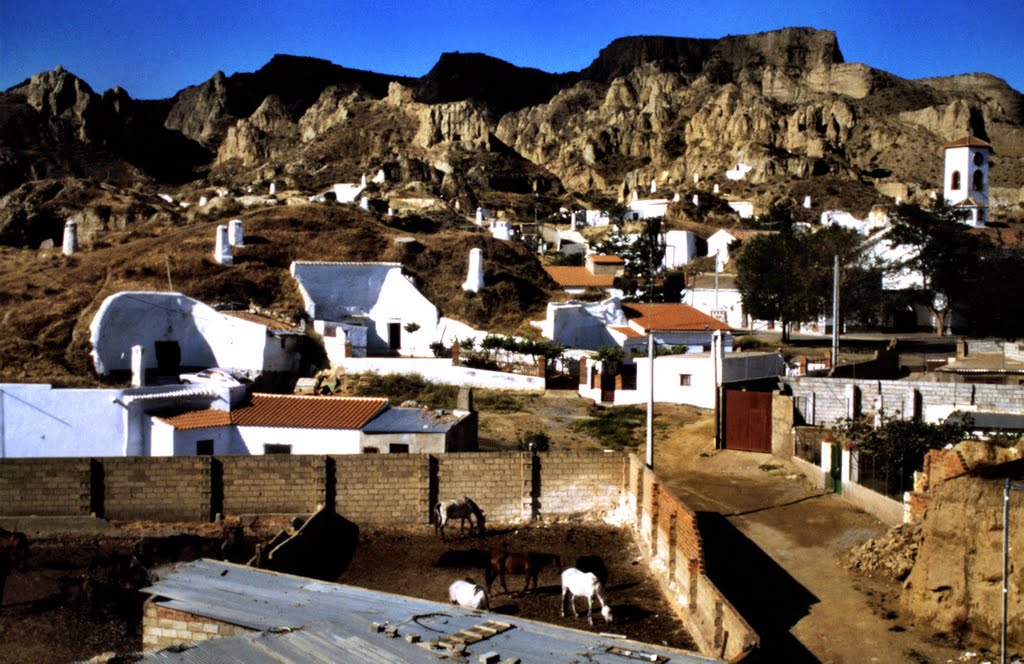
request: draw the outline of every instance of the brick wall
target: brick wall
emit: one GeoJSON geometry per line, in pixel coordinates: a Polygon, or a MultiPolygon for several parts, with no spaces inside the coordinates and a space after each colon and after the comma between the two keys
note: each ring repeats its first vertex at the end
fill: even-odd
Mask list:
{"type": "Polygon", "coordinates": [[[126,457],[100,459],[102,470],[102,516],[116,520],[205,521],[211,518],[212,501],[211,457],[126,457]]]}
{"type": "Polygon", "coordinates": [[[146,602],[143,613],[142,630],[143,649],[147,650],[197,642],[222,637],[247,633],[251,631],[245,628],[169,608],[152,599],[146,602]]]}
{"type": "Polygon", "coordinates": [[[535,458],[528,452],[303,456],[282,455],[198,457],[140,457],[85,459],[0,459],[0,516],[76,516],[94,512],[115,520],[208,521],[216,514],[308,514],[333,501],[337,512],[350,520],[363,525],[409,525],[430,523],[430,505],[438,500],[467,495],[478,503],[491,523],[512,523],[530,519],[608,512],[617,508],[623,489],[625,458],[622,454],[570,451],[542,453],[535,458]]]}
{"type": "Polygon", "coordinates": [[[0,465],[0,512],[9,512],[13,507],[18,515],[63,516],[88,515],[91,511],[91,463],[89,459],[25,458],[21,459],[5,459],[0,465]]]}
{"type": "Polygon", "coordinates": [[[261,456],[238,456],[218,456],[215,461],[221,471],[222,503],[220,511],[225,514],[292,513],[310,513],[326,502],[327,458],[322,456],[297,456],[283,455],[261,456]]]}
{"type": "Polygon", "coordinates": [[[931,450],[925,454],[922,472],[915,476],[914,491],[905,493],[904,500],[904,520],[919,521],[924,515],[931,501],[931,491],[940,483],[966,473],[968,469],[966,461],[960,451],[955,449],[931,450]]]}

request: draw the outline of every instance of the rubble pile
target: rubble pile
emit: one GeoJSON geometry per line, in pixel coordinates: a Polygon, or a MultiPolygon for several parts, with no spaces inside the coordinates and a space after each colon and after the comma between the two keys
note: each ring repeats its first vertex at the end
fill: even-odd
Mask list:
{"type": "Polygon", "coordinates": [[[922,537],[922,529],[920,524],[901,524],[879,538],[870,539],[858,546],[851,549],[844,563],[847,568],[874,575],[881,574],[901,582],[908,576],[914,565],[922,537]]]}

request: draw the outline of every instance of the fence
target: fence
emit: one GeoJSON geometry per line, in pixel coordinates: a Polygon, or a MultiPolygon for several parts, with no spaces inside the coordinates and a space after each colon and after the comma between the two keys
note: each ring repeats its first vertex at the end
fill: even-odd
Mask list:
{"type": "Polygon", "coordinates": [[[798,426],[793,428],[794,444],[794,456],[815,465],[820,467],[821,463],[821,441],[827,430],[821,427],[798,426]]]}
{"type": "Polygon", "coordinates": [[[904,492],[913,489],[912,473],[916,469],[894,469],[874,456],[861,450],[851,455],[851,479],[866,488],[896,500],[902,500],[904,492]]]}

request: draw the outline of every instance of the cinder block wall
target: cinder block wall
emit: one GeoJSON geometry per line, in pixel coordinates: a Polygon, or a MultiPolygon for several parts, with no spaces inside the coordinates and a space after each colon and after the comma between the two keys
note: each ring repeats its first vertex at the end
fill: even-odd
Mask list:
{"type": "MultiPolygon", "coordinates": [[[[126,457],[122,458],[104,458],[99,460],[102,470],[102,501],[94,499],[97,504],[102,504],[102,515],[109,519],[122,520],[185,521],[210,520],[212,504],[211,457],[126,457]]],[[[94,480],[93,485],[96,491],[100,483],[94,480]]]]}
{"type": "Polygon", "coordinates": [[[335,482],[335,508],[338,513],[358,524],[412,525],[429,523],[432,455],[424,454],[381,454],[377,455],[344,455],[332,456],[335,482]]]}
{"type": "Polygon", "coordinates": [[[144,606],[142,625],[142,633],[143,649],[163,648],[181,644],[188,644],[215,638],[242,634],[252,631],[245,628],[169,608],[151,599],[144,606]]]}
{"type": "Polygon", "coordinates": [[[220,511],[225,514],[296,513],[310,513],[326,502],[327,472],[327,459],[323,456],[295,456],[285,455],[245,456],[216,456],[214,469],[219,468],[221,473],[220,484],[222,502],[220,511]]]}
{"type": "Polygon", "coordinates": [[[65,516],[88,515],[91,511],[91,463],[90,459],[25,458],[21,459],[4,459],[0,465],[0,513],[47,516],[65,516]]]}
{"type": "MultiPolygon", "coordinates": [[[[533,473],[531,454],[514,452],[492,453],[458,453],[437,456],[438,467],[437,500],[443,500],[465,496],[470,497],[483,510],[488,521],[498,523],[516,522],[530,517],[530,511],[533,473]]],[[[556,511],[544,509],[544,513],[556,511]]]]}

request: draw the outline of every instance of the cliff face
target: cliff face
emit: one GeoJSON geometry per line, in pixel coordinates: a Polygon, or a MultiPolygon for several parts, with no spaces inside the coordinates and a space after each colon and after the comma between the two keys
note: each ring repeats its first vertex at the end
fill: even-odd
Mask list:
{"type": "Polygon", "coordinates": [[[994,142],[997,158],[992,184],[1012,193],[1024,186],[1024,97],[997,78],[982,74],[910,81],[843,59],[835,33],[804,28],[713,39],[630,37],[611,42],[584,70],[557,75],[518,67],[481,54],[446,53],[426,76],[410,79],[348,69],[322,60],[279,55],[257,72],[215,76],[164,101],[136,102],[116,88],[99,97],[84,82],[59,69],[41,74],[0,96],[0,195],[44,177],[90,177],[128,186],[174,185],[189,181],[244,186],[269,177],[297,187],[316,188],[383,168],[413,181],[389,181],[389,186],[416,186],[468,205],[508,194],[565,191],[584,196],[623,197],[656,181],[663,192],[683,189],[694,177],[724,180],[724,172],[742,162],[752,167],[747,182],[783,197],[820,177],[919,196],[940,185],[943,144],[970,132],[994,142]]]}

